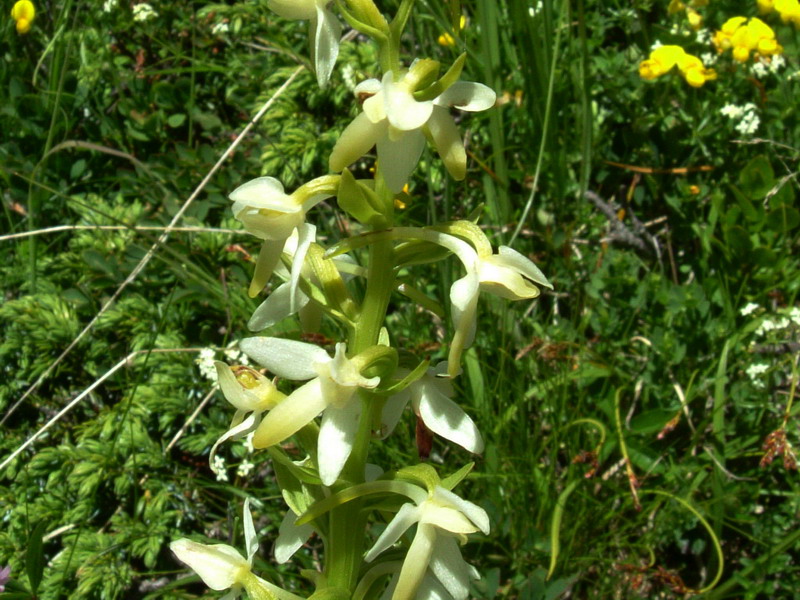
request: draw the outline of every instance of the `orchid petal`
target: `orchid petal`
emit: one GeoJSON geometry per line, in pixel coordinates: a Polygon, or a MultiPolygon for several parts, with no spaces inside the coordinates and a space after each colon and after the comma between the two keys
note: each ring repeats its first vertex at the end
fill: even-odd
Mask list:
{"type": "MultiPolygon", "coordinates": [[[[445,587],[434,577],[427,573],[426,573],[422,580],[415,596],[416,600],[453,600],[453,599],[445,587]]],[[[436,550],[436,546],[434,546],[434,554],[436,550]]]]}
{"type": "Polygon", "coordinates": [[[298,431],[304,426],[309,423],[327,407],[327,403],[322,391],[319,378],[315,378],[296,390],[268,413],[256,430],[253,439],[253,447],[258,448],[265,448],[280,443],[298,431]]]}
{"type": "MultiPolygon", "coordinates": [[[[379,81],[377,90],[373,92],[373,95],[365,99],[362,106],[363,112],[368,118],[371,123],[377,124],[387,119],[383,88],[379,81]]],[[[355,91],[358,96],[359,91],[358,86],[355,91]]],[[[365,88],[362,93],[370,93],[365,88]]]]}
{"type": "Polygon", "coordinates": [[[328,82],[338,55],[339,46],[342,30],[342,25],[333,13],[317,4],[316,13],[311,22],[311,27],[314,32],[312,36],[312,54],[315,65],[317,79],[320,87],[324,87],[328,82]]]}
{"type": "Polygon", "coordinates": [[[428,567],[437,534],[433,527],[420,524],[402,566],[397,586],[391,600],[412,600],[428,567]]]}
{"type": "Polygon", "coordinates": [[[383,78],[383,85],[386,116],[392,126],[397,129],[404,131],[410,131],[419,129],[428,121],[433,110],[433,101],[420,102],[415,99],[409,89],[401,82],[394,82],[392,71],[388,71],[383,78]]]}
{"type": "Polygon", "coordinates": [[[284,243],[283,240],[265,240],[259,253],[256,264],[252,280],[248,290],[248,293],[251,298],[256,297],[266,285],[280,257],[284,243]]]}
{"type": "Polygon", "coordinates": [[[499,255],[507,266],[517,271],[535,283],[551,289],[553,286],[539,268],[529,259],[517,251],[507,246],[500,246],[498,250],[499,255]]]}
{"type": "Polygon", "coordinates": [[[453,118],[445,108],[436,106],[430,119],[427,124],[433,144],[451,176],[458,181],[463,180],[466,176],[467,157],[463,141],[453,118]]]}
{"type": "Polygon", "coordinates": [[[433,502],[427,502],[422,509],[420,524],[432,525],[438,528],[452,533],[461,534],[467,534],[474,533],[478,530],[471,521],[461,512],[455,508],[448,506],[443,506],[433,502]]]}
{"type": "Polygon", "coordinates": [[[243,512],[243,525],[245,540],[245,545],[248,563],[252,565],[253,558],[259,547],[258,538],[256,533],[252,516],[250,509],[250,499],[246,498],[244,503],[243,512]]]}
{"type": "Polygon", "coordinates": [[[480,433],[476,425],[462,409],[439,389],[438,382],[429,378],[424,378],[419,384],[419,397],[415,399],[415,407],[427,428],[440,436],[463,447],[472,453],[479,453],[483,451],[484,444],[480,433]]]}
{"type": "Polygon", "coordinates": [[[394,431],[411,396],[410,389],[405,389],[398,393],[391,396],[386,400],[381,416],[381,426],[380,439],[384,439],[394,431]]]}
{"type": "Polygon", "coordinates": [[[447,89],[434,101],[436,105],[447,107],[454,107],[460,110],[474,112],[483,111],[493,107],[496,101],[496,93],[490,88],[482,84],[473,82],[457,81],[447,89]]]}
{"type": "Polygon", "coordinates": [[[361,402],[357,400],[340,408],[332,405],[324,411],[320,428],[318,442],[318,459],[319,473],[323,484],[329,486],[335,483],[352,451],[361,413],[361,402]]]}
{"type": "Polygon", "coordinates": [[[268,0],[268,7],[280,16],[287,19],[294,20],[307,20],[314,17],[317,3],[313,0],[268,0]]]}
{"type": "Polygon", "coordinates": [[[252,180],[236,188],[228,197],[234,202],[234,215],[245,207],[288,213],[298,212],[301,208],[291,197],[285,193],[284,188],[280,181],[272,177],[264,176],[252,180]]]}
{"type": "Polygon", "coordinates": [[[244,572],[249,572],[250,566],[238,551],[230,546],[222,544],[208,545],[195,542],[184,538],[175,541],[170,544],[170,548],[180,561],[186,564],[199,575],[208,588],[218,591],[224,590],[234,585],[244,572]]]}
{"type": "Polygon", "coordinates": [[[334,147],[329,159],[330,171],[339,172],[366,154],[386,132],[388,122],[373,123],[363,111],[345,128],[334,147]]]}
{"type": "Polygon", "coordinates": [[[448,374],[454,378],[460,369],[460,360],[464,349],[469,347],[473,342],[476,330],[476,318],[478,294],[478,278],[474,272],[470,272],[464,277],[458,280],[451,286],[450,295],[452,306],[453,319],[456,330],[451,345],[448,358],[448,374]]]}
{"type": "Polygon", "coordinates": [[[431,571],[455,600],[465,600],[469,593],[469,582],[475,572],[464,560],[455,538],[448,536],[438,536],[429,564],[431,571]]]}
{"type": "Polygon", "coordinates": [[[377,149],[380,169],[388,188],[394,193],[399,193],[407,182],[421,155],[425,144],[425,138],[420,130],[407,131],[396,141],[391,140],[387,134],[377,140],[377,149]]]}
{"type": "Polygon", "coordinates": [[[275,543],[274,553],[276,561],[280,564],[287,562],[295,552],[307,542],[313,532],[313,528],[310,524],[306,524],[299,526],[295,525],[297,516],[290,508],[284,517],[279,528],[279,533],[275,543]]]}
{"type": "Polygon", "coordinates": [[[229,440],[233,439],[237,439],[250,433],[257,428],[261,420],[261,414],[257,412],[253,412],[245,419],[243,418],[246,412],[237,410],[233,418],[229,429],[215,442],[210,451],[209,456],[209,464],[213,466],[216,453],[220,445],[229,440]]]}
{"type": "Polygon", "coordinates": [[[433,494],[433,498],[437,501],[443,504],[449,504],[465,515],[487,536],[490,531],[490,522],[486,511],[473,503],[463,499],[454,493],[438,485],[434,490],[433,494]]]}
{"type": "Polygon", "coordinates": [[[419,521],[421,509],[411,503],[407,503],[402,505],[397,513],[381,534],[373,546],[366,554],[364,558],[365,562],[370,562],[383,552],[395,544],[406,531],[417,522],[419,521]]]}
{"type": "MultiPolygon", "coordinates": [[[[254,312],[247,324],[247,326],[250,330],[255,332],[263,330],[270,327],[293,314],[290,309],[291,284],[287,282],[281,285],[272,292],[258,307],[254,312]]],[[[297,288],[295,300],[298,311],[307,305],[310,300],[300,289],[297,288]]]]}
{"type": "Polygon", "coordinates": [[[244,339],[240,343],[240,349],[251,358],[275,374],[290,380],[307,380],[318,376],[316,365],[328,362],[330,358],[325,350],[315,345],[297,341],[271,337],[253,337],[244,339]]]}
{"type": "Polygon", "coordinates": [[[357,97],[364,95],[373,96],[377,94],[381,91],[382,87],[381,81],[375,78],[371,78],[363,81],[356,85],[354,92],[357,97]]]}
{"type": "Polygon", "coordinates": [[[314,241],[316,232],[316,226],[304,222],[304,225],[298,228],[299,234],[297,248],[293,258],[291,271],[289,308],[290,314],[294,314],[300,308],[297,296],[298,286],[304,261],[310,245],[314,241]]]}

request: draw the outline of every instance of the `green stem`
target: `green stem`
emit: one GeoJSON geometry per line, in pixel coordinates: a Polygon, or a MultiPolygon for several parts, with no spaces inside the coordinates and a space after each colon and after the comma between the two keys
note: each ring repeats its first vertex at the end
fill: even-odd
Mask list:
{"type": "MultiPolygon", "coordinates": [[[[350,595],[356,586],[366,538],[365,533],[367,515],[362,512],[363,500],[355,500],[330,510],[329,533],[326,542],[325,587],[346,590],[350,595]]],[[[361,310],[355,322],[355,327],[348,342],[348,353],[353,356],[377,344],[395,282],[393,242],[385,239],[371,246],[367,276],[367,286],[361,310]]],[[[341,476],[343,480],[355,483],[363,482],[371,434],[371,425],[381,404],[372,400],[367,392],[361,392],[361,400],[363,409],[353,449],[341,476]]],[[[383,183],[383,178],[379,175],[376,182],[376,192],[383,199],[388,222],[392,223],[393,196],[383,183]]]]}

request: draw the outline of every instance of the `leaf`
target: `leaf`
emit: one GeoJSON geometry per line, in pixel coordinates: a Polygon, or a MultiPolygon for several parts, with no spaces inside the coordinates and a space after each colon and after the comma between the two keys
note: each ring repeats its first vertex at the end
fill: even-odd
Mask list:
{"type": "Polygon", "coordinates": [[[33,530],[28,541],[28,547],[26,553],[26,569],[31,589],[35,596],[41,582],[45,563],[44,558],[43,536],[46,529],[46,521],[40,521],[33,530]]]}
{"type": "Polygon", "coordinates": [[[180,113],[170,115],[167,119],[167,124],[171,127],[176,128],[181,126],[185,122],[186,118],[186,114],[180,113]]]}
{"type": "Polygon", "coordinates": [[[764,155],[760,155],[753,158],[742,170],[739,177],[739,182],[743,190],[750,198],[758,200],[763,199],[770,190],[774,187],[775,183],[774,171],[768,159],[764,155]]]}

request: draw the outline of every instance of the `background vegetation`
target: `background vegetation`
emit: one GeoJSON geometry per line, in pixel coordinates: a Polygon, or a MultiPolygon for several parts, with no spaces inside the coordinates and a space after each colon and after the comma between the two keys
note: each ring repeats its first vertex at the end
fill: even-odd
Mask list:
{"type": "MultiPolygon", "coordinates": [[[[761,71],[720,56],[716,80],[694,90],[677,73],[644,82],[636,70],[654,43],[677,43],[696,54],[713,51],[688,28],[684,12],[668,15],[667,0],[464,0],[467,25],[451,46],[436,41],[449,27],[444,2],[420,0],[406,47],[449,62],[467,48],[469,79],[484,82],[499,92],[499,109],[468,117],[470,170],[466,183],[454,184],[429,152],[404,209],[411,223],[464,215],[484,204],[482,224],[494,239],[534,257],[556,288],[527,307],[482,299],[482,323],[458,395],[488,439],[466,495],[491,513],[493,535],[464,549],[485,577],[474,592],[477,598],[670,598],[707,587],[722,571],[718,586],[696,598],[798,598],[799,488],[791,447],[798,435],[794,398],[800,325],[797,181],[800,47],[795,29],[767,15],[784,49],[785,66],[761,71]],[[751,103],[760,124],[751,132],[721,109],[751,103]]],[[[281,22],[260,0],[212,5],[196,1],[152,2],[156,16],[137,21],[131,1],[83,3],[51,0],[37,3],[38,15],[29,34],[19,36],[6,16],[0,32],[0,175],[2,182],[0,349],[1,461],[69,405],[71,409],[0,471],[0,564],[12,567],[4,597],[79,598],[213,598],[172,557],[165,544],[178,536],[201,532],[216,540],[232,540],[239,503],[228,503],[243,472],[253,465],[246,493],[257,499],[262,545],[259,572],[290,588],[304,589],[297,570],[269,562],[270,543],[280,521],[278,493],[267,458],[236,443],[224,448],[230,481],[218,481],[207,465],[208,449],[227,426],[232,412],[197,365],[203,347],[232,362],[255,302],[243,297],[258,243],[238,232],[226,194],[260,173],[279,177],[288,188],[324,172],[334,140],[358,109],[348,88],[374,73],[370,47],[357,41],[345,42],[330,90],[320,91],[306,65],[306,24],[281,22]],[[221,168],[192,194],[258,109],[293,75],[292,81],[221,168]],[[153,252],[150,248],[177,215],[177,227],[153,252]]],[[[392,331],[407,345],[443,357],[447,326],[426,313],[409,311],[397,296],[392,331]]],[[[756,16],[756,3],[720,0],[700,10],[712,31],[733,15],[756,16]]],[[[397,460],[414,461],[412,422],[384,450],[397,460]]],[[[317,223],[331,235],[348,225],[331,205],[320,209],[317,223]]],[[[459,465],[469,457],[436,442],[431,461],[459,465]]],[[[431,270],[426,292],[442,295],[447,281],[431,270]]],[[[297,556],[314,569],[318,547],[314,543],[297,556]]]]}

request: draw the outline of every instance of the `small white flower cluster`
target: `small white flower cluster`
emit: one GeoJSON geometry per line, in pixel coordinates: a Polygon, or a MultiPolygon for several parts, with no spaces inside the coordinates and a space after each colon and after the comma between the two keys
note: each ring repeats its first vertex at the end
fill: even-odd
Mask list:
{"type": "Polygon", "coordinates": [[[255,465],[247,460],[243,460],[239,465],[237,469],[237,475],[240,477],[247,477],[250,473],[255,467],[255,465]]]}
{"type": "Polygon", "coordinates": [[[198,365],[201,375],[205,378],[215,382],[217,381],[217,376],[216,369],[214,364],[215,360],[215,350],[212,348],[203,348],[200,352],[198,358],[195,359],[195,363],[198,365]]]}
{"type": "Polygon", "coordinates": [[[225,22],[219,22],[214,25],[211,30],[212,35],[221,35],[229,32],[230,26],[229,28],[229,23],[225,22]]]}
{"type": "Polygon", "coordinates": [[[748,316],[753,313],[761,307],[757,304],[753,303],[749,303],[739,311],[742,316],[748,316]]]}
{"type": "Polygon", "coordinates": [[[217,455],[213,458],[213,462],[210,467],[212,471],[215,473],[217,481],[224,482],[228,482],[228,475],[225,466],[225,460],[221,456],[217,455]]]}
{"type": "Polygon", "coordinates": [[[704,65],[704,66],[708,67],[712,66],[717,63],[719,55],[716,53],[711,52],[707,52],[700,55],[700,58],[704,65]]]}
{"type": "Polygon", "coordinates": [[[756,336],[763,336],[772,331],[787,329],[791,324],[790,319],[783,317],[779,317],[774,319],[765,319],[754,332],[756,336]]]}
{"type": "Polygon", "coordinates": [[[142,22],[158,17],[158,14],[149,3],[141,3],[133,6],[133,17],[134,21],[142,22]]]}
{"type": "Polygon", "coordinates": [[[107,13],[109,13],[113,10],[117,8],[118,0],[105,0],[104,4],[103,5],[103,11],[107,13]]]}
{"type": "Polygon", "coordinates": [[[761,376],[769,370],[770,365],[763,363],[754,363],[747,368],[745,372],[755,387],[760,388],[765,388],[766,384],[761,376]]]}
{"type": "Polygon", "coordinates": [[[229,362],[241,365],[250,366],[249,357],[238,348],[238,342],[234,341],[228,345],[224,352],[225,359],[229,362]]]}
{"type": "Polygon", "coordinates": [[[542,0],[539,0],[535,6],[531,6],[528,10],[529,14],[530,17],[534,17],[541,11],[543,7],[543,4],[542,0]]]}
{"type": "MultiPolygon", "coordinates": [[[[219,380],[218,379],[215,363],[216,350],[210,346],[201,350],[198,357],[195,361],[203,377],[215,383],[219,380]]],[[[249,366],[250,364],[249,358],[238,347],[237,342],[233,341],[223,352],[224,356],[227,361],[234,364],[249,366]]]]}
{"type": "Polygon", "coordinates": [[[744,135],[751,135],[755,133],[760,124],[760,119],[756,111],[756,105],[752,103],[747,103],[743,105],[726,104],[720,111],[721,114],[735,121],[738,121],[734,127],[740,133],[744,135]]]}
{"type": "Polygon", "coordinates": [[[778,54],[770,57],[761,57],[754,62],[751,66],[751,73],[758,78],[763,78],[770,74],[777,75],[780,70],[786,66],[786,61],[782,55],[778,54]]]}

